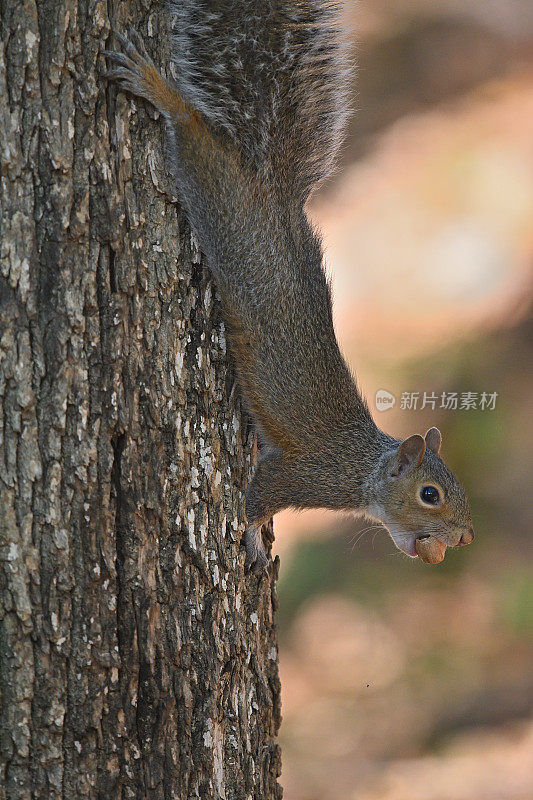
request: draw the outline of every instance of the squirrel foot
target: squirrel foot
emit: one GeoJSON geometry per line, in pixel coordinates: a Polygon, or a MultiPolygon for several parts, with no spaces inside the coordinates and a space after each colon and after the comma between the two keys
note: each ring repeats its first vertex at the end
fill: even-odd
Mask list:
{"type": "Polygon", "coordinates": [[[257,575],[263,572],[266,568],[268,564],[268,557],[265,550],[261,532],[261,526],[256,526],[250,525],[245,532],[245,547],[246,551],[245,570],[249,570],[257,575]]]}
{"type": "Polygon", "coordinates": [[[150,102],[162,113],[168,116],[189,114],[190,111],[174,87],[165,79],[159,73],[148,53],[141,37],[131,25],[128,29],[129,39],[118,32],[114,33],[123,51],[104,50],[105,57],[116,64],[115,69],[110,69],[104,74],[107,79],[118,83],[120,89],[127,91],[150,102]]]}
{"type": "Polygon", "coordinates": [[[108,71],[104,74],[108,79],[117,81],[121,87],[135,95],[151,100],[147,84],[147,78],[149,74],[155,72],[155,65],[148,54],[140,35],[130,26],[128,32],[131,41],[117,31],[115,35],[124,52],[107,50],[103,53],[108,59],[116,63],[117,67],[108,71]]]}

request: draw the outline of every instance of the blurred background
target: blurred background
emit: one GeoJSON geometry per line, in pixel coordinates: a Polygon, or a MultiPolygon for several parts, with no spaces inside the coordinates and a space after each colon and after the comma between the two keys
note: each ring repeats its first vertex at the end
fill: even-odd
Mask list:
{"type": "Polygon", "coordinates": [[[399,438],[437,425],[443,433],[443,456],[466,485],[472,505],[477,538],[472,546],[448,552],[442,565],[428,566],[398,553],[386,533],[364,523],[319,512],[277,515],[275,547],[282,557],[279,591],[283,720],[282,730],[285,800],[529,800],[533,795],[533,456],[533,2],[527,0],[364,0],[348,5],[345,17],[359,65],[353,91],[355,111],[338,173],[312,202],[311,214],[323,230],[328,264],[334,281],[336,327],[343,347],[380,426],[399,438]],[[376,408],[376,391],[389,400],[376,408]]]}

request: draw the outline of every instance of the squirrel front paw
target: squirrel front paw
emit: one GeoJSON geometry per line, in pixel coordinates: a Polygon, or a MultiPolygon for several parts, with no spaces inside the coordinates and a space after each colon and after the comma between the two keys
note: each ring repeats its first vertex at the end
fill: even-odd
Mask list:
{"type": "Polygon", "coordinates": [[[268,557],[266,553],[261,533],[261,526],[255,526],[251,525],[246,529],[244,538],[245,542],[246,555],[245,562],[245,569],[251,571],[255,574],[260,574],[265,570],[268,564],[268,557]]]}

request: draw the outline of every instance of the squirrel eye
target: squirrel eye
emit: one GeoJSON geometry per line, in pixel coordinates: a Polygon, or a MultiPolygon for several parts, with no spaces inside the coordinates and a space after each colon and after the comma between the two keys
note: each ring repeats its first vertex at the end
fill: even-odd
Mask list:
{"type": "Polygon", "coordinates": [[[426,504],[433,505],[437,505],[440,500],[440,495],[439,491],[436,487],[431,485],[421,487],[423,488],[420,491],[420,497],[422,501],[426,504]]]}

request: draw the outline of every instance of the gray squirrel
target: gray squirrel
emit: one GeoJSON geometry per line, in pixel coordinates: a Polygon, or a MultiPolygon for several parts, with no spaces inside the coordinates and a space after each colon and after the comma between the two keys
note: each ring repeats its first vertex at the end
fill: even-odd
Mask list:
{"type": "Polygon", "coordinates": [[[441,435],[436,427],[400,442],[378,429],[340,352],[333,326],[330,287],[324,271],[320,238],[305,215],[306,200],[333,168],[348,110],[347,71],[336,4],[327,0],[218,0],[176,0],[167,4],[174,15],[172,53],[176,77],[172,83],[160,76],[138,32],[129,28],[129,39],[117,33],[122,52],[105,51],[114,66],[106,75],[122,89],[147,100],[160,111],[166,125],[168,160],[179,195],[217,285],[240,386],[263,443],[255,474],[246,492],[246,564],[259,573],[268,563],[261,532],[262,525],[283,508],[324,508],[363,513],[384,523],[398,548],[410,556],[423,555],[418,545],[428,537],[443,547],[470,543],[474,537],[470,508],[462,486],[439,457],[441,435]]]}

